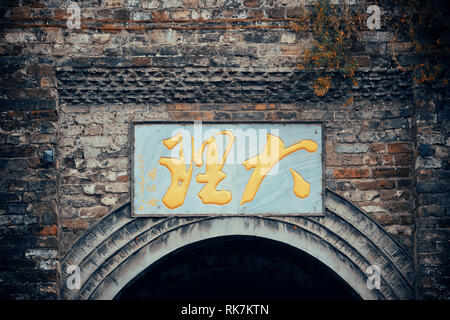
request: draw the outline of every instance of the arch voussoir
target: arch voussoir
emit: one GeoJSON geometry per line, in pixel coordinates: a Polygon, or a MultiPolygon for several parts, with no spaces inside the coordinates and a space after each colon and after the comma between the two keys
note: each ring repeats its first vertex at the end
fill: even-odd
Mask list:
{"type": "Polygon", "coordinates": [[[267,238],[293,246],[313,256],[331,268],[359,294],[366,299],[407,299],[413,296],[412,285],[413,268],[412,260],[405,251],[385,230],[362,211],[344,198],[327,189],[325,196],[326,211],[323,217],[297,217],[218,216],[200,217],[136,218],[131,216],[129,203],[122,206],[99,221],[74,244],[62,261],[60,297],[64,299],[111,299],[131,280],[150,265],[165,255],[190,243],[221,236],[246,235],[267,238]],[[371,265],[378,265],[381,269],[381,290],[368,290],[366,283],[366,268],[371,265]],[[81,273],[81,289],[71,290],[64,284],[68,275],[65,271],[69,264],[79,265],[81,273]]]}

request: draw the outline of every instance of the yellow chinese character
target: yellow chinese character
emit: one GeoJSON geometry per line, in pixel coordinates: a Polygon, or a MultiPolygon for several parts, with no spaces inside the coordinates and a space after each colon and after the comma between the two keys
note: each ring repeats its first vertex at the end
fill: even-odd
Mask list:
{"type": "MultiPolygon", "coordinates": [[[[170,150],[174,148],[178,144],[180,145],[179,158],[160,157],[159,163],[162,165],[167,167],[171,174],[171,183],[167,191],[161,201],[170,209],[174,209],[182,205],[185,199],[192,175],[193,166],[192,159],[188,170],[187,171],[184,157],[182,135],[178,133],[176,136],[163,140],[163,144],[170,150]]],[[[192,137],[192,153],[194,153],[194,145],[192,137]]]]}
{"type": "Polygon", "coordinates": [[[196,166],[200,167],[203,163],[203,153],[206,146],[207,146],[206,161],[206,172],[196,176],[196,181],[200,183],[207,183],[198,194],[198,195],[204,204],[212,204],[223,205],[229,203],[232,199],[232,195],[230,191],[226,190],[217,190],[217,186],[226,176],[222,169],[228,154],[231,148],[235,138],[231,132],[227,131],[222,131],[203,142],[199,150],[194,156],[196,166]],[[226,148],[223,154],[221,162],[219,160],[219,156],[215,136],[219,134],[226,135],[230,138],[226,148]]]}
{"type": "MultiPolygon", "coordinates": [[[[257,156],[251,158],[244,161],[243,165],[247,170],[254,169],[244,191],[241,201],[241,205],[245,203],[253,200],[260,185],[267,174],[279,161],[288,155],[299,150],[305,150],[311,153],[316,151],[318,147],[317,143],[311,140],[302,140],[286,148],[284,146],[284,142],[279,137],[267,134],[267,141],[263,151],[257,156]]],[[[303,198],[309,195],[309,184],[298,173],[291,169],[294,181],[294,192],[298,197],[303,198]]]]}
{"type": "Polygon", "coordinates": [[[293,190],[295,195],[301,199],[305,198],[309,195],[310,191],[310,183],[306,182],[301,175],[291,168],[290,167],[290,171],[293,177],[294,182],[294,186],[293,190]]]}

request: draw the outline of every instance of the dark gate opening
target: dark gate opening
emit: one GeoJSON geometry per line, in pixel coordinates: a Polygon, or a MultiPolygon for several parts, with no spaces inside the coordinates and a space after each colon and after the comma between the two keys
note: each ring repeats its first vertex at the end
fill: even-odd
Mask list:
{"type": "Polygon", "coordinates": [[[300,299],[306,300],[315,299],[339,300],[360,299],[356,292],[332,270],[313,257],[291,246],[275,241],[257,237],[241,236],[216,237],[180,248],[153,264],[122,289],[115,299],[132,300],[143,300],[200,299],[204,300],[215,299],[269,299],[274,300],[281,299],[285,300],[300,299]]]}

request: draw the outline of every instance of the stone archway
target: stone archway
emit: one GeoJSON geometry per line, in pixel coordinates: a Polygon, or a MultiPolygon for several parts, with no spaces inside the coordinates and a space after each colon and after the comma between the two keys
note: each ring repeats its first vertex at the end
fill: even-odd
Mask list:
{"type": "Polygon", "coordinates": [[[253,236],[278,241],[301,250],[315,258],[331,269],[364,299],[413,299],[413,262],[405,251],[383,228],[347,200],[328,189],[325,195],[326,211],[324,217],[291,217],[223,216],[205,217],[131,218],[129,203],[112,212],[102,219],[84,234],[72,247],[61,262],[61,276],[60,299],[113,299],[126,284],[155,262],[177,249],[196,242],[217,237],[238,235],[253,236]],[[371,290],[367,288],[365,271],[369,265],[378,265],[381,270],[381,290],[371,290]],[[78,265],[81,272],[81,290],[71,290],[66,287],[67,269],[68,265],[78,265]]]}
{"type": "Polygon", "coordinates": [[[160,259],[142,272],[130,282],[113,299],[131,301],[138,300],[183,300],[187,298],[191,301],[232,300],[246,300],[251,299],[257,301],[269,300],[273,301],[300,300],[357,300],[362,299],[349,285],[332,270],[307,253],[284,243],[259,237],[234,235],[212,238],[184,246],[160,259]]]}

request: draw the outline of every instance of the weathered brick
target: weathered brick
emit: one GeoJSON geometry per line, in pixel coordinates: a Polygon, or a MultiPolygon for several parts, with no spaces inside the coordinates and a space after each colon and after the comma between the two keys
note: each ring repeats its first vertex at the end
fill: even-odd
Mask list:
{"type": "Polygon", "coordinates": [[[86,195],[103,194],[105,191],[105,186],[101,185],[85,185],[87,186],[83,186],[83,193],[88,194],[86,195]]]}
{"type": "Polygon", "coordinates": [[[92,206],[88,207],[84,207],[80,209],[79,214],[80,218],[97,218],[105,215],[108,211],[108,207],[102,206],[92,206]]]}
{"type": "Polygon", "coordinates": [[[112,145],[113,141],[111,137],[105,136],[85,136],[80,139],[82,145],[86,146],[95,147],[106,147],[112,145]]]}
{"type": "Polygon", "coordinates": [[[244,0],[243,2],[244,6],[251,8],[255,8],[255,7],[259,6],[259,0],[244,0]]]}
{"type": "Polygon", "coordinates": [[[372,173],[373,177],[408,177],[410,174],[410,169],[408,168],[374,168],[373,170],[372,168],[372,173]]]}
{"type": "Polygon", "coordinates": [[[114,205],[117,203],[118,199],[117,197],[109,196],[105,196],[107,197],[103,197],[100,201],[103,205],[109,206],[114,205]]]}
{"type": "Polygon", "coordinates": [[[368,169],[348,168],[344,168],[346,169],[335,169],[333,172],[333,177],[338,179],[343,178],[353,179],[358,178],[366,178],[370,177],[370,170],[368,169]]]}
{"type": "Polygon", "coordinates": [[[264,118],[264,113],[260,112],[243,112],[237,113],[239,112],[233,112],[232,115],[232,119],[235,120],[263,120],[264,118]]]}
{"type": "Polygon", "coordinates": [[[128,183],[117,183],[113,184],[109,184],[105,185],[105,188],[106,192],[117,193],[126,193],[129,191],[129,187],[128,183]]]}
{"type": "Polygon", "coordinates": [[[274,9],[269,9],[267,12],[268,17],[271,18],[285,18],[286,9],[284,8],[272,8],[274,9]]]}
{"type": "Polygon", "coordinates": [[[410,152],[411,150],[411,144],[407,143],[395,143],[391,144],[388,144],[388,153],[399,153],[410,152]]]}
{"type": "Polygon", "coordinates": [[[61,222],[62,227],[70,229],[86,229],[89,227],[89,223],[88,221],[84,219],[77,218],[75,219],[63,219],[61,222]]]}
{"type": "Polygon", "coordinates": [[[365,153],[368,151],[369,147],[369,145],[363,144],[340,144],[335,146],[335,149],[337,153],[365,153]]]}

